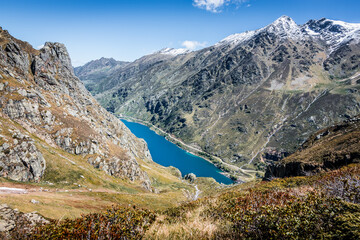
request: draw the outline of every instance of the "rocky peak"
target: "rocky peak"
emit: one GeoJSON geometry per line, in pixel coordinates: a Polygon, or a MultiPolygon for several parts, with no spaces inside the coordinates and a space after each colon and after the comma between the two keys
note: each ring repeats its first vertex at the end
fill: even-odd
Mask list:
{"type": "Polygon", "coordinates": [[[302,32],[300,27],[295,23],[293,19],[287,16],[282,16],[269,25],[263,28],[253,31],[248,31],[241,33],[231,35],[220,41],[214,46],[220,46],[226,44],[237,45],[246,42],[256,36],[263,33],[269,33],[274,34],[282,39],[288,38],[293,39],[303,38],[305,36],[302,32]]]}
{"type": "Polygon", "coordinates": [[[313,39],[325,41],[326,44],[330,46],[330,53],[343,44],[352,41],[359,41],[360,37],[360,23],[348,23],[341,21],[330,20],[325,18],[318,20],[311,20],[303,25],[297,25],[293,19],[287,16],[282,16],[266,27],[253,31],[248,31],[241,33],[231,35],[222,40],[214,46],[221,46],[225,44],[237,45],[246,42],[259,34],[267,33],[274,34],[282,39],[291,39],[296,40],[313,38],[313,39]]]}
{"type": "Polygon", "coordinates": [[[141,169],[138,161],[151,161],[151,157],[146,145],[143,141],[136,138],[125,126],[121,121],[102,108],[85,88],[83,84],[74,74],[69,54],[64,44],[47,42],[41,50],[35,50],[28,44],[12,37],[3,30],[0,34],[0,163],[0,176],[20,181],[40,181],[45,171],[47,159],[43,156],[38,144],[48,144],[53,147],[61,148],[70,154],[81,155],[93,166],[102,170],[110,175],[134,181],[141,181],[143,186],[150,190],[150,180],[146,172],[141,169]],[[23,136],[27,134],[26,138],[16,136],[23,136]],[[7,129],[10,124],[12,129],[7,129]],[[18,135],[14,133],[20,131],[18,135]]]}
{"type": "Polygon", "coordinates": [[[270,33],[273,33],[282,38],[288,38],[295,39],[303,36],[303,35],[299,26],[295,23],[293,19],[287,16],[282,16],[276,20],[271,24],[264,28],[264,30],[270,33]]]}
{"type": "Polygon", "coordinates": [[[128,62],[122,61],[118,61],[112,58],[106,58],[102,57],[102,58],[95,60],[89,62],[82,66],[76,67],[75,66],[74,71],[77,76],[91,80],[91,79],[103,76],[103,74],[108,74],[109,69],[114,70],[125,66],[130,63],[128,62]]]}
{"type": "Polygon", "coordinates": [[[226,44],[235,44],[233,45],[239,44],[248,40],[254,36],[258,31],[246,31],[246,32],[235,34],[229,36],[222,40],[214,46],[220,46],[226,44]]]}
{"type": "Polygon", "coordinates": [[[75,76],[70,57],[66,48],[64,44],[56,43],[46,42],[43,48],[40,49],[40,54],[33,56],[33,60],[31,66],[32,73],[33,73],[35,82],[41,87],[46,90],[54,90],[61,91],[68,94],[74,90],[79,90],[82,92],[86,92],[86,91],[82,84],[75,76]]]}
{"type": "Polygon", "coordinates": [[[118,61],[113,58],[108,58],[102,57],[102,58],[95,60],[91,61],[88,63],[84,65],[84,67],[91,68],[96,68],[111,67],[115,67],[117,65],[125,64],[128,62],[118,61]]]}
{"type": "Polygon", "coordinates": [[[332,20],[324,18],[323,18],[319,20],[309,20],[305,25],[305,26],[309,27],[307,28],[312,30],[316,33],[334,33],[332,34],[348,33],[360,30],[360,24],[358,23],[348,23],[341,21],[332,20]]]}
{"type": "Polygon", "coordinates": [[[63,67],[64,67],[72,73],[73,73],[72,68],[71,59],[66,48],[64,44],[55,42],[55,43],[50,42],[46,42],[44,46],[40,51],[45,55],[45,54],[49,54],[52,59],[54,59],[58,58],[58,60],[60,60],[63,67]]]}

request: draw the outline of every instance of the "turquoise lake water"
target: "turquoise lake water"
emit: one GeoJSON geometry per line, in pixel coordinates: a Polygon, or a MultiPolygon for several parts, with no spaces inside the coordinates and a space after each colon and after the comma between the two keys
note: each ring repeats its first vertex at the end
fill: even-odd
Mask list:
{"type": "Polygon", "coordinates": [[[221,170],[217,168],[209,162],[201,158],[187,152],[176,145],[166,140],[165,137],[159,135],[146,126],[137,123],[131,122],[121,119],[125,125],[129,128],[134,135],[140,138],[142,138],[147,142],[149,150],[154,161],[159,164],[166,167],[171,166],[178,168],[181,172],[183,176],[189,173],[193,173],[199,177],[213,177],[217,182],[227,184],[231,184],[234,182],[232,180],[221,174],[221,170]]]}

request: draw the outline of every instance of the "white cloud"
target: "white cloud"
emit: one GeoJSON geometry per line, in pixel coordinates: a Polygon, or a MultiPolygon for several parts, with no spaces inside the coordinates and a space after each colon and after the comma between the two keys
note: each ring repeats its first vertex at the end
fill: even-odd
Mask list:
{"type": "Polygon", "coordinates": [[[43,44],[39,46],[35,49],[39,49],[38,50],[44,47],[44,44],[43,44]]]}
{"type": "Polygon", "coordinates": [[[184,47],[187,49],[191,50],[195,50],[197,48],[205,47],[207,43],[205,42],[201,42],[203,43],[196,41],[191,41],[187,40],[183,42],[182,45],[184,47]]]}
{"type": "Polygon", "coordinates": [[[193,6],[215,13],[221,12],[221,8],[225,5],[232,4],[239,4],[249,1],[247,0],[193,0],[193,6]]]}
{"type": "Polygon", "coordinates": [[[226,1],[227,2],[230,0],[194,0],[193,3],[194,6],[202,9],[206,9],[208,11],[214,12],[218,12],[218,9],[224,5],[226,1]]]}

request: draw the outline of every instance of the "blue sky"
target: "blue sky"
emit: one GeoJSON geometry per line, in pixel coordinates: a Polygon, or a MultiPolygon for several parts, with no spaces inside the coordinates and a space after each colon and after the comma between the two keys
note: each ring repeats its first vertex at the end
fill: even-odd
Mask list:
{"type": "Polygon", "coordinates": [[[132,61],[144,55],[166,47],[181,48],[186,47],[195,49],[211,45],[231,34],[261,28],[283,15],[287,15],[293,18],[300,25],[311,19],[319,19],[323,17],[350,22],[360,22],[360,0],[354,0],[213,0],[55,0],[0,0],[0,25],[14,36],[22,40],[27,41],[35,47],[41,46],[46,41],[61,42],[66,45],[72,58],[73,65],[78,66],[91,60],[103,57],[112,57],[118,60],[132,61]]]}

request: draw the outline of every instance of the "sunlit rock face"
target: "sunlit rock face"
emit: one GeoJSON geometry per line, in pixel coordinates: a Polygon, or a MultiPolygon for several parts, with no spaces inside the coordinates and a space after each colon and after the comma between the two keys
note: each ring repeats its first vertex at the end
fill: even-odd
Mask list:
{"type": "Polygon", "coordinates": [[[69,55],[64,45],[59,43],[45,43],[44,47],[39,50],[35,50],[27,43],[13,38],[8,32],[0,29],[0,110],[1,118],[0,133],[1,137],[0,148],[0,176],[6,177],[20,181],[39,181],[46,170],[46,161],[39,147],[38,138],[53,146],[61,149],[75,156],[82,155],[88,162],[109,174],[132,181],[138,181],[150,191],[151,185],[147,173],[141,170],[138,161],[152,161],[146,143],[138,139],[126,128],[124,124],[101,107],[86,89],[81,81],[75,76],[69,55]]]}

